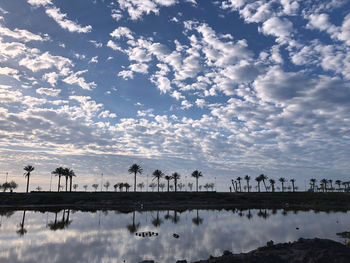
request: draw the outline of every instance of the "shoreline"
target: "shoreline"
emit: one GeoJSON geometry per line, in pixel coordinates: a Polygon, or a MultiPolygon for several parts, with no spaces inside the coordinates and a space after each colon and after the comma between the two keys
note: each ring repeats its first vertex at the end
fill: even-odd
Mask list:
{"type": "Polygon", "coordinates": [[[100,209],[111,210],[115,209],[128,210],[160,210],[215,209],[272,209],[305,210],[328,211],[332,210],[339,211],[345,211],[350,210],[350,193],[309,193],[305,192],[271,193],[233,193],[211,192],[133,192],[32,192],[30,193],[0,193],[0,210],[34,210],[67,208],[79,210],[93,210],[100,209]]]}

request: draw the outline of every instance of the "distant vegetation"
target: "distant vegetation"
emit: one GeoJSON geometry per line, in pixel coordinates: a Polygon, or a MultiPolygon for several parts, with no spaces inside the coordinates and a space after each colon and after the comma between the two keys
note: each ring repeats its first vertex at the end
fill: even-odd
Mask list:
{"type": "MultiPolygon", "coordinates": [[[[134,175],[134,185],[124,182],[119,182],[112,185],[108,180],[102,184],[94,183],[90,185],[95,192],[100,188],[104,187],[105,191],[108,191],[110,186],[113,186],[114,192],[128,192],[132,186],[135,191],[142,191],[151,189],[151,191],[163,192],[164,190],[168,192],[187,191],[192,191],[193,187],[193,183],[189,182],[185,185],[181,180],[181,176],[178,172],[174,172],[169,176],[157,168],[152,174],[153,178],[156,182],[151,182],[148,184],[141,182],[137,184],[137,175],[142,175],[143,171],[140,165],[133,163],[128,169],[128,173],[134,175]]],[[[296,179],[293,178],[289,179],[282,177],[276,179],[270,178],[263,173],[253,179],[257,183],[253,185],[251,176],[247,175],[243,177],[238,176],[237,178],[231,180],[231,186],[227,186],[229,191],[238,193],[243,192],[296,192],[300,189],[296,184],[296,179]]],[[[308,192],[350,192],[350,181],[346,181],[327,179],[322,179],[318,182],[314,177],[309,180],[309,187],[308,192]]],[[[73,182],[73,177],[76,177],[75,172],[69,168],[57,167],[51,174],[58,177],[57,193],[64,188],[66,192],[72,192],[72,188],[77,192],[79,185],[73,182]],[[65,180],[65,185],[60,184],[62,176],[65,180]]],[[[202,171],[196,170],[191,173],[191,177],[195,179],[195,191],[197,192],[203,189],[206,191],[215,191],[215,183],[207,183],[200,186],[199,181],[203,176],[202,171]]],[[[6,176],[6,182],[0,185],[0,189],[5,192],[14,190],[19,186],[13,181],[7,182],[6,176]]],[[[29,186],[30,176],[35,169],[33,165],[27,165],[24,169],[25,171],[24,175],[27,179],[26,192],[29,192],[29,186]]],[[[86,184],[81,187],[87,192],[89,185],[86,184]]],[[[36,191],[42,191],[42,187],[37,185],[36,191]]]]}

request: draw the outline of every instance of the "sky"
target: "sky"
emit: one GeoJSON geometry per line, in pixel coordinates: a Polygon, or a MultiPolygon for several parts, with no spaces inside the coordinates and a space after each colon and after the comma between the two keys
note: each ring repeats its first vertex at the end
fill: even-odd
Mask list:
{"type": "MultiPolygon", "coordinates": [[[[295,178],[300,189],[304,189],[310,178],[349,180],[350,161],[350,3],[346,0],[273,0],[269,1],[237,0],[216,1],[202,0],[85,0],[65,1],[43,0],[0,0],[0,182],[4,181],[7,172],[10,180],[18,181],[20,192],[26,188],[22,168],[28,164],[36,166],[31,178],[31,190],[40,185],[47,191],[51,178],[51,171],[60,166],[72,168],[77,175],[76,181],[79,185],[106,182],[133,182],[133,176],[128,174],[128,167],[134,163],[140,164],[144,170],[138,181],[151,182],[151,174],[157,168],[165,173],[180,172],[183,183],[193,182],[191,172],[197,169],[203,172],[200,184],[215,182],[219,191],[227,191],[232,178],[249,174],[253,179],[262,173],[275,180],[282,176],[288,179],[295,178]]],[[[51,184],[57,185],[55,177],[51,184]]]]}

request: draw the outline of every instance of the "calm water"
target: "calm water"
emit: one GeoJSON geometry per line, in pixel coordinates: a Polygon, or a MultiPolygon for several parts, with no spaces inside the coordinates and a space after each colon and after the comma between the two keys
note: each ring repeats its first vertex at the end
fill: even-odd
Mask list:
{"type": "Polygon", "coordinates": [[[337,236],[336,232],[350,231],[350,212],[333,212],[327,213],[310,211],[288,212],[281,210],[230,210],[199,210],[179,212],[171,211],[148,211],[123,213],[116,211],[108,211],[86,212],[66,210],[62,210],[57,213],[49,212],[17,211],[13,213],[6,213],[2,212],[0,232],[0,262],[139,262],[150,258],[158,262],[175,262],[180,259],[191,261],[208,258],[210,254],[215,256],[221,255],[224,250],[230,250],[234,252],[246,252],[266,244],[270,239],[279,242],[295,241],[300,237],[311,238],[315,237],[326,238],[344,242],[345,240],[337,236]],[[149,237],[138,237],[135,233],[151,231],[159,234],[149,237]],[[178,234],[178,238],[174,238],[174,234],[178,234]]]}

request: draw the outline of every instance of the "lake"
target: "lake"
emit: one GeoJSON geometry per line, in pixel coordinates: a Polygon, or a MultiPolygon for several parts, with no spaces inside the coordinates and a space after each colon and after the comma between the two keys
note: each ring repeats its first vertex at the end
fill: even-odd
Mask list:
{"type": "Polygon", "coordinates": [[[301,237],[306,238],[326,238],[342,242],[347,240],[336,235],[337,232],[350,231],[350,212],[332,212],[296,211],[262,209],[258,210],[233,210],[149,211],[123,212],[110,210],[89,212],[66,210],[54,212],[21,211],[9,212],[1,211],[0,232],[0,262],[105,262],[139,262],[147,259],[162,263],[185,259],[190,262],[201,259],[206,259],[211,255],[215,256],[222,255],[224,250],[229,250],[235,253],[247,252],[265,244],[272,239],[275,243],[293,241],[301,237]]]}

